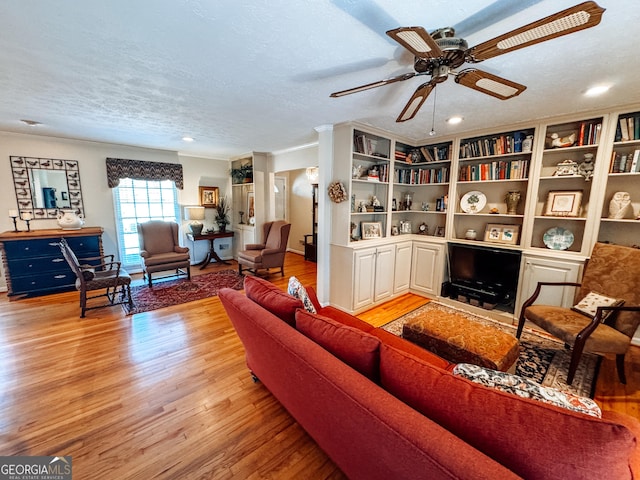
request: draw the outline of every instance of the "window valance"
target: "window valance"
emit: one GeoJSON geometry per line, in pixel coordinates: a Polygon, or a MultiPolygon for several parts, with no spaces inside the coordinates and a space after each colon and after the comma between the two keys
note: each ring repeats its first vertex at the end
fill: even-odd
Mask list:
{"type": "Polygon", "coordinates": [[[131,178],[137,180],[172,180],[178,189],[183,189],[183,169],[181,164],[123,159],[111,158],[107,158],[106,163],[108,186],[111,188],[118,186],[121,178],[131,178]]]}

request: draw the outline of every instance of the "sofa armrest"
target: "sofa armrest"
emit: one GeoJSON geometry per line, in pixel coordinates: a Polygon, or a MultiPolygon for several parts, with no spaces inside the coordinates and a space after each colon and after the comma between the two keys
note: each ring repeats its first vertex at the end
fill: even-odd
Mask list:
{"type": "Polygon", "coordinates": [[[174,246],[174,252],[177,253],[187,253],[189,252],[189,248],[188,247],[174,246]]]}
{"type": "Polygon", "coordinates": [[[148,251],[144,250],[141,250],[140,252],[140,256],[143,258],[147,258],[151,256],[148,251]]]}

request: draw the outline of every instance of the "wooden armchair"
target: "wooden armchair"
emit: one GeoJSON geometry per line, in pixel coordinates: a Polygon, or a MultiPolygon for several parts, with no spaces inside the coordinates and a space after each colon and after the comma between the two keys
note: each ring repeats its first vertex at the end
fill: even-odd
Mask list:
{"type": "Polygon", "coordinates": [[[636,330],[640,322],[640,249],[601,243],[596,243],[585,268],[582,283],[571,283],[539,282],[532,296],[522,305],[516,337],[520,338],[525,322],[528,320],[564,342],[567,346],[573,349],[566,383],[571,385],[583,351],[599,354],[615,354],[618,374],[621,383],[626,383],[624,368],[624,358],[636,330]],[[592,292],[625,301],[621,306],[597,307],[594,318],[569,308],[534,304],[542,288],[551,286],[572,286],[579,287],[576,298],[576,303],[592,292]]]}
{"type": "Polygon", "coordinates": [[[76,276],[76,289],[80,291],[80,297],[81,317],[85,317],[86,310],[123,304],[127,304],[129,310],[133,309],[133,303],[130,290],[131,278],[127,272],[121,268],[121,262],[113,261],[114,255],[84,258],[81,261],[91,263],[81,263],[63,237],[59,244],[62,254],[76,276]],[[87,300],[105,296],[109,302],[89,307],[87,305],[87,300]],[[105,289],[104,293],[88,296],[88,292],[105,289]]]}
{"type": "Polygon", "coordinates": [[[269,269],[279,267],[281,275],[284,276],[284,272],[283,268],[287,245],[291,224],[284,221],[277,221],[273,222],[268,222],[263,225],[263,244],[247,244],[245,250],[238,252],[238,259],[239,273],[242,274],[244,265],[246,270],[256,274],[259,269],[266,269],[268,274],[269,269]]]}
{"type": "Polygon", "coordinates": [[[164,271],[175,270],[176,273],[156,278],[163,278],[185,274],[190,280],[190,263],[189,248],[180,246],[178,240],[179,225],[175,222],[155,221],[144,222],[137,225],[140,245],[144,278],[148,277],[148,286],[152,287],[152,273],[164,271]]]}

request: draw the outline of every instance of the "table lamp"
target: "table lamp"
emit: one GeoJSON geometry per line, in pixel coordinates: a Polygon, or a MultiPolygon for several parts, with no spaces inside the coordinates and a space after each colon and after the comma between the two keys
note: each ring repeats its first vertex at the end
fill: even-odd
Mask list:
{"type": "Polygon", "coordinates": [[[185,216],[186,220],[192,220],[189,224],[191,231],[194,235],[198,235],[202,234],[203,224],[199,221],[205,219],[205,208],[201,206],[190,206],[185,208],[185,216]]]}

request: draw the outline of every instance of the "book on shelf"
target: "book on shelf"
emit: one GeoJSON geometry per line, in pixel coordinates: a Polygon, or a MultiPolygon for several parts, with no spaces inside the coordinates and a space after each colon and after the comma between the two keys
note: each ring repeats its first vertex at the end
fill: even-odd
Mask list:
{"type": "Polygon", "coordinates": [[[613,151],[609,171],[609,173],[640,173],[640,149],[637,149],[632,153],[627,154],[613,151]]]}
{"type": "Polygon", "coordinates": [[[458,180],[463,181],[507,180],[511,180],[524,179],[528,178],[528,168],[529,164],[528,160],[519,160],[505,161],[501,160],[474,165],[464,165],[460,166],[458,180]]]}
{"type": "Polygon", "coordinates": [[[589,121],[587,122],[581,122],[579,128],[577,142],[577,146],[590,145],[596,145],[599,141],[602,128],[602,123],[595,121],[589,121]]]}
{"type": "Polygon", "coordinates": [[[614,139],[615,142],[625,141],[640,140],[640,113],[634,113],[634,114],[619,118],[616,127],[616,131],[614,139]]]}

